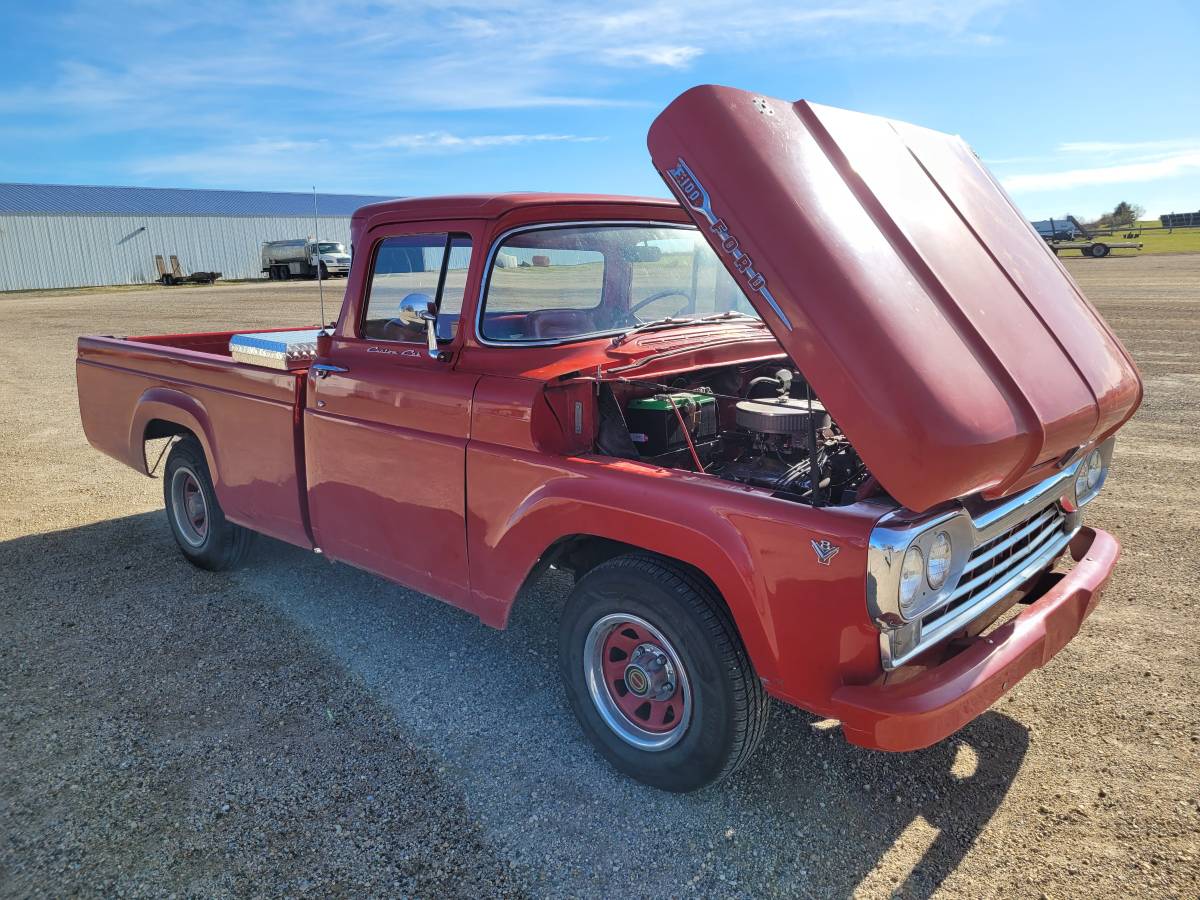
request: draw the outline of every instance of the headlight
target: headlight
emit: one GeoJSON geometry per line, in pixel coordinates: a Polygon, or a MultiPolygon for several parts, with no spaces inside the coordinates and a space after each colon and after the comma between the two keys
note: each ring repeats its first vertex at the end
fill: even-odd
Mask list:
{"type": "Polygon", "coordinates": [[[1090,500],[1098,490],[1104,479],[1105,471],[1105,461],[1100,449],[1094,449],[1085,460],[1081,462],[1077,471],[1074,483],[1076,502],[1081,505],[1090,500]]]}
{"type": "Polygon", "coordinates": [[[918,546],[914,545],[908,548],[904,555],[900,574],[899,593],[899,601],[902,612],[907,614],[918,594],[925,575],[925,569],[924,558],[921,550],[918,546]]]}
{"type": "Polygon", "coordinates": [[[926,577],[930,588],[936,591],[941,589],[945,582],[951,566],[952,558],[952,546],[950,536],[944,531],[940,531],[935,536],[930,546],[928,560],[926,564],[926,577]]]}

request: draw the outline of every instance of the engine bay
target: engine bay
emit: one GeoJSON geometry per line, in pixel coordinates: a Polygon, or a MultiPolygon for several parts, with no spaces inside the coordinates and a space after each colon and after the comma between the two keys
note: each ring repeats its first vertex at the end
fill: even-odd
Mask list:
{"type": "Polygon", "coordinates": [[[604,454],[651,462],[661,466],[702,472],[771,491],[780,497],[817,506],[847,505],[879,490],[850,443],[798,371],[785,360],[780,363],[729,366],[672,376],[660,382],[630,378],[608,379],[600,381],[597,448],[604,454]]]}

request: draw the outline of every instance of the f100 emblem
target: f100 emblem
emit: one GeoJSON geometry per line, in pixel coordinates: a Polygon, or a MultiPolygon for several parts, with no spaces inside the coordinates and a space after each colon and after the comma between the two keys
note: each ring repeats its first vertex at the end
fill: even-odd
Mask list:
{"type": "Polygon", "coordinates": [[[826,539],[810,541],[812,547],[817,556],[818,563],[822,565],[829,566],[832,560],[840,551],[840,547],[826,539]]]}
{"type": "Polygon", "coordinates": [[[714,212],[709,194],[684,160],[680,156],[676,166],[668,171],[672,184],[684,202],[707,220],[710,229],[718,238],[721,249],[730,257],[734,269],[742,275],[750,289],[762,295],[777,316],[789,331],[793,328],[790,321],[771,294],[767,286],[765,277],[754,266],[751,256],[740,244],[738,238],[731,234],[728,224],[714,212]]]}

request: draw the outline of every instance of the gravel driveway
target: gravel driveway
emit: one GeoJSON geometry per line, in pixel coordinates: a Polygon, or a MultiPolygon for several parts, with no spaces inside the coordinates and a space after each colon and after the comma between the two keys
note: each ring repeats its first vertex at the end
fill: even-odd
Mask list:
{"type": "Polygon", "coordinates": [[[1109,593],[1076,641],[955,738],[920,753],[889,755],[851,748],[831,725],[777,704],[763,748],[747,768],[716,788],[681,797],[649,790],[612,773],[584,742],[558,685],[553,632],[570,580],[551,571],[519,601],[509,630],[495,632],[455,609],[291,547],[263,539],[245,570],[221,575],[198,572],[178,556],[161,511],[161,486],[88,449],[76,421],[72,339],[81,332],[133,333],[303,323],[313,318],[316,286],[296,283],[3,296],[13,358],[0,377],[0,616],[0,895],[165,895],[676,896],[1200,897],[1200,666],[1194,562],[1200,555],[1200,503],[1194,490],[1200,453],[1200,256],[1065,261],[1139,360],[1147,381],[1147,404],[1123,434],[1113,477],[1088,518],[1115,531],[1127,548],[1109,593]]]}

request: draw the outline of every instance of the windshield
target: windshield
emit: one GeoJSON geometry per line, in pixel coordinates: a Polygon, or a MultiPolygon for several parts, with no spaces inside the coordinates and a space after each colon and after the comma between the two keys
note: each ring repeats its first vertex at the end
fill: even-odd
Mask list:
{"type": "Polygon", "coordinates": [[[323,242],[318,244],[318,251],[322,253],[345,254],[345,250],[343,245],[339,243],[331,243],[323,242]]]}
{"type": "Polygon", "coordinates": [[[644,225],[594,225],[530,229],[510,236],[497,249],[493,258],[480,324],[482,337],[495,342],[561,341],[625,331],[664,318],[687,321],[727,313],[758,317],[755,311],[699,232],[692,226],[644,225]]]}

